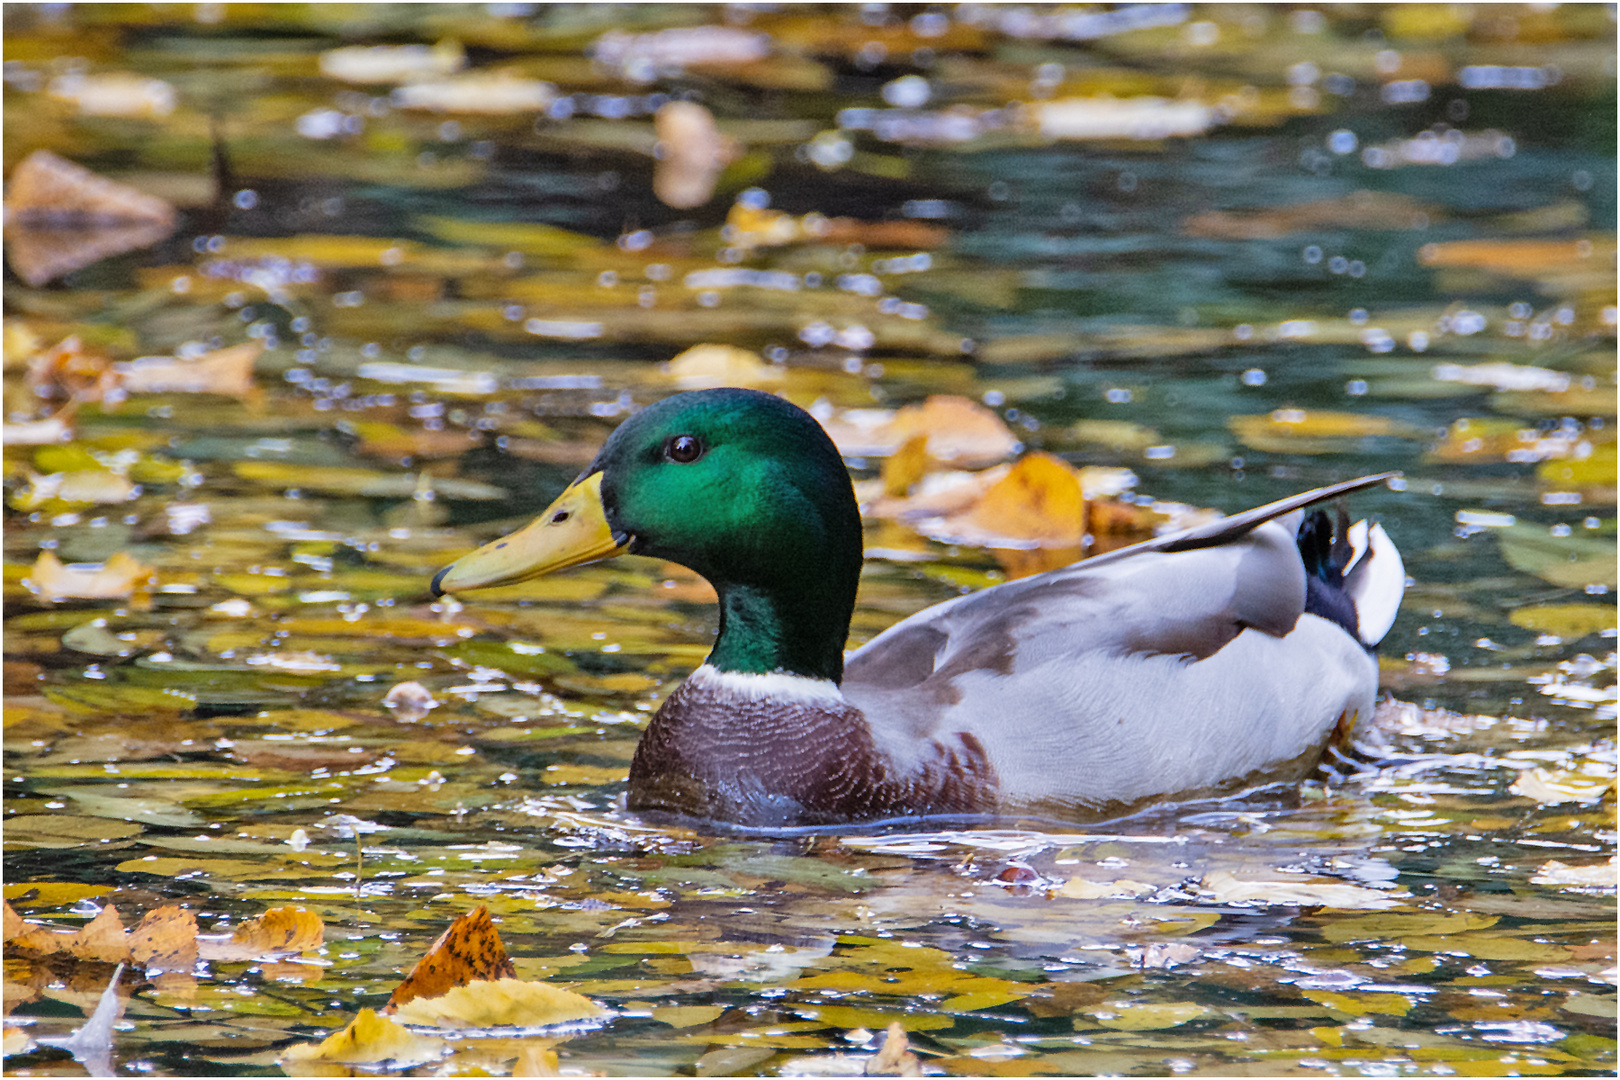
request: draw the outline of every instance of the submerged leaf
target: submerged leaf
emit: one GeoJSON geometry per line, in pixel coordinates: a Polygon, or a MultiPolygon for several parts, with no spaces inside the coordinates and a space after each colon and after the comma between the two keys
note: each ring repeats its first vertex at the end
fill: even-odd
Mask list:
{"type": "Polygon", "coordinates": [[[175,208],[166,201],[105,178],[45,150],[37,150],[15,167],[6,188],[6,248],[12,267],[30,286],[41,286],[52,279],[111,256],[152,245],[170,235],[177,223],[175,208]]]}

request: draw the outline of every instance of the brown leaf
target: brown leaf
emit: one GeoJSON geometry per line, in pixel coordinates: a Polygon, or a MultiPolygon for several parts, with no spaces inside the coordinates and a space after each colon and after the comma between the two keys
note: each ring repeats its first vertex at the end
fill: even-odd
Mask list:
{"type": "Polygon", "coordinates": [[[56,277],[115,254],[146,247],[170,235],[176,224],[175,210],[168,202],[95,174],[46,150],[34,151],[13,170],[7,189],[5,232],[10,263],[29,286],[40,286],[56,277]]]}
{"type": "Polygon", "coordinates": [[[433,944],[394,991],[385,1010],[389,1013],[416,997],[437,997],[455,987],[477,980],[496,980],[516,977],[515,969],[507,954],[485,906],[481,905],[456,919],[433,944]]]}
{"type": "Polygon", "coordinates": [[[147,969],[148,975],[159,969],[183,973],[190,971],[198,959],[197,920],[193,913],[174,905],[166,905],[149,912],[128,939],[132,958],[147,969]]]}
{"type": "Polygon", "coordinates": [[[1359,189],[1345,196],[1287,206],[1235,212],[1205,211],[1188,219],[1182,227],[1189,235],[1222,239],[1277,239],[1292,233],[1322,228],[1352,228],[1372,230],[1408,230],[1443,221],[1446,215],[1443,207],[1398,194],[1359,189]]]}
{"type": "Polygon", "coordinates": [[[127,932],[115,907],[109,903],[67,943],[66,951],[78,959],[107,963],[120,963],[132,958],[127,932]]]}
{"type": "Polygon", "coordinates": [[[889,1024],[883,1045],[876,1056],[867,1063],[866,1075],[893,1075],[913,1077],[923,1075],[919,1059],[911,1052],[905,1030],[899,1021],[889,1024]]]}
{"type": "Polygon", "coordinates": [[[60,951],[63,938],[38,924],[27,922],[10,906],[9,902],[3,902],[4,942],[7,952],[19,952],[37,955],[50,955],[60,951]]]}
{"type": "Polygon", "coordinates": [[[302,908],[278,907],[269,910],[237,927],[231,938],[232,945],[258,955],[269,952],[284,951],[300,952],[318,949],[324,942],[324,925],[319,916],[302,908]]]}

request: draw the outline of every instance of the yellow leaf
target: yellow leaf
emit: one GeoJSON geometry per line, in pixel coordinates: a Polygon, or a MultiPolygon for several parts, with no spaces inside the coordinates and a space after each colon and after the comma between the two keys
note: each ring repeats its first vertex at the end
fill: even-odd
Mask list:
{"type": "Polygon", "coordinates": [[[1615,607],[1590,604],[1555,604],[1531,606],[1517,609],[1510,614],[1510,621],[1517,626],[1555,635],[1572,641],[1603,630],[1615,628],[1617,621],[1615,607]]]}
{"type": "Polygon", "coordinates": [[[489,981],[483,980],[456,987],[437,997],[416,997],[397,1008],[392,1015],[403,1023],[444,1028],[479,1028],[503,1026],[536,1027],[590,1018],[603,1014],[602,1008],[584,995],[547,983],[522,981],[512,977],[489,981]]]}
{"type": "Polygon", "coordinates": [[[1412,1007],[1411,1001],[1402,995],[1393,993],[1346,993],[1318,990],[1306,990],[1303,995],[1313,1001],[1353,1016],[1362,1016],[1373,1014],[1404,1016],[1412,1007]]]}
{"type": "Polygon", "coordinates": [[[709,1023],[719,1018],[725,1011],[725,1006],[669,1006],[652,1009],[653,1020],[678,1028],[685,1028],[709,1023]]]}
{"type": "Polygon", "coordinates": [[[1522,938],[1507,936],[1496,937],[1479,934],[1461,934],[1437,936],[1413,936],[1402,939],[1405,946],[1413,951],[1442,953],[1461,952],[1478,959],[1498,961],[1547,962],[1567,960],[1569,955],[1561,945],[1534,942],[1522,938]]]}
{"type": "Polygon", "coordinates": [[[63,907],[82,900],[102,896],[112,891],[112,887],[105,885],[87,885],[63,882],[13,882],[4,885],[3,894],[5,899],[25,906],[49,908],[63,907]]]}
{"type": "Polygon", "coordinates": [[[1450,934],[1487,928],[1495,924],[1500,917],[1469,912],[1419,912],[1415,913],[1384,914],[1338,919],[1324,925],[1321,932],[1325,940],[1334,943],[1361,941],[1398,940],[1410,935],[1435,934],[1450,934]]]}
{"type": "Polygon", "coordinates": [[[301,1044],[289,1048],[280,1059],[283,1064],[320,1063],[363,1064],[391,1061],[398,1065],[423,1062],[441,1056],[446,1045],[443,1039],[419,1035],[379,1015],[371,1008],[363,1009],[348,1026],[317,1044],[301,1044]]]}
{"type": "Polygon", "coordinates": [[[1191,1002],[1133,1005],[1119,1007],[1109,1006],[1092,1014],[1098,1023],[1107,1028],[1129,1031],[1162,1029],[1176,1026],[1206,1015],[1210,1012],[1204,1006],[1191,1002]]]}
{"type": "Polygon", "coordinates": [[[1250,448],[1285,453],[1331,453],[1342,449],[1342,440],[1365,437],[1402,434],[1404,429],[1388,418],[1345,412],[1283,408],[1264,415],[1230,417],[1227,424],[1243,443],[1250,448]]]}
{"type": "Polygon", "coordinates": [[[993,546],[1078,547],[1084,534],[1086,504],[1077,470],[1060,459],[1041,451],[1024,456],[968,510],[919,525],[919,530],[936,539],[993,546]]]}

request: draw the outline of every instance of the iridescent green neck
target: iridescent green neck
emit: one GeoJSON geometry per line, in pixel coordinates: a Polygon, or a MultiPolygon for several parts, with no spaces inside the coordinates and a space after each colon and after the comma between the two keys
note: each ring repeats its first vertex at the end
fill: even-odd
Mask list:
{"type": "Polygon", "coordinates": [[[837,573],[828,568],[819,588],[798,590],[786,587],[769,589],[715,582],[721,603],[719,636],[707,662],[719,670],[757,674],[782,672],[840,682],[843,674],[843,648],[851,616],[860,558],[857,554],[855,574],[837,573]]]}

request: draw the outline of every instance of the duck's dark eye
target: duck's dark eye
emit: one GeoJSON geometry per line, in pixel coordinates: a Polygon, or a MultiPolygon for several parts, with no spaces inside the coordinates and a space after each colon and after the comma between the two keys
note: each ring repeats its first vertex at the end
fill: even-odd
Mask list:
{"type": "Polygon", "coordinates": [[[666,441],[664,450],[666,458],[677,463],[691,463],[701,457],[705,449],[704,445],[699,438],[689,435],[680,435],[673,437],[666,441]]]}

